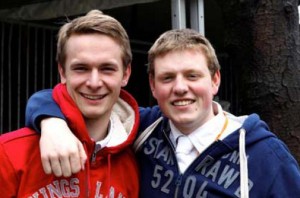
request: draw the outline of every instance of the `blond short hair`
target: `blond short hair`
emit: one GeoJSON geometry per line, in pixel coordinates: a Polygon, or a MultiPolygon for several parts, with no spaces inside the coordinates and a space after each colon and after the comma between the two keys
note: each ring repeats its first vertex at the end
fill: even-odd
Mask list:
{"type": "Polygon", "coordinates": [[[212,76],[214,75],[217,70],[220,70],[220,66],[214,49],[209,41],[202,35],[198,32],[194,30],[190,29],[173,29],[175,30],[170,30],[162,34],[155,42],[148,52],[148,70],[150,77],[154,77],[154,62],[156,58],[165,55],[170,52],[177,51],[190,50],[188,49],[196,50],[200,50],[205,56],[207,60],[208,67],[212,76]]]}
{"type": "Polygon", "coordinates": [[[77,18],[63,25],[60,29],[58,34],[57,51],[56,58],[57,62],[61,64],[63,68],[65,63],[66,57],[66,44],[68,40],[72,35],[89,34],[102,34],[110,37],[116,41],[120,46],[122,50],[122,58],[124,69],[130,64],[132,60],[132,56],[129,38],[125,30],[121,24],[114,18],[104,14],[98,10],[92,10],[85,15],[77,18]]]}

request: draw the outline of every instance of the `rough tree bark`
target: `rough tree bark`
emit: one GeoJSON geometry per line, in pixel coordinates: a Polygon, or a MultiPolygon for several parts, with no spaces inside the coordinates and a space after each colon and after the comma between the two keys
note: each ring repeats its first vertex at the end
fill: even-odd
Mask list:
{"type": "Polygon", "coordinates": [[[222,7],[224,19],[226,26],[225,46],[233,61],[236,73],[239,74],[238,82],[240,91],[239,96],[241,100],[241,113],[250,114],[248,113],[256,112],[268,123],[272,131],[280,137],[287,145],[300,163],[300,36],[299,31],[298,0],[217,0],[218,4],[222,7]]]}

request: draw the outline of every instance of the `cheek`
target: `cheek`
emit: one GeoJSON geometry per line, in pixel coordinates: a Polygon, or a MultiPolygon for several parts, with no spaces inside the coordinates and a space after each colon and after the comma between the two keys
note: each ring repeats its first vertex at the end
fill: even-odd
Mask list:
{"type": "Polygon", "coordinates": [[[170,90],[169,88],[165,86],[158,85],[155,87],[156,88],[152,90],[153,96],[157,99],[164,100],[169,98],[170,96],[171,91],[170,90]]]}
{"type": "Polygon", "coordinates": [[[214,88],[211,87],[211,84],[202,84],[202,86],[195,86],[192,90],[196,97],[201,98],[201,100],[203,100],[206,104],[206,102],[210,103],[210,102],[213,98],[215,94],[214,92],[215,92],[214,88]]]}
{"type": "Polygon", "coordinates": [[[191,88],[195,94],[200,96],[205,95],[211,92],[210,91],[208,88],[209,86],[210,85],[201,83],[201,86],[197,85],[196,85],[192,87],[191,88]]]}
{"type": "Polygon", "coordinates": [[[105,86],[110,89],[114,91],[119,91],[122,87],[122,86],[124,83],[123,79],[120,77],[113,78],[108,76],[106,76],[102,78],[102,81],[104,85],[105,86]]]}
{"type": "Polygon", "coordinates": [[[79,76],[74,75],[72,76],[68,76],[70,77],[66,78],[66,85],[67,83],[69,87],[71,87],[75,88],[84,84],[85,84],[85,80],[84,78],[79,76]]]}

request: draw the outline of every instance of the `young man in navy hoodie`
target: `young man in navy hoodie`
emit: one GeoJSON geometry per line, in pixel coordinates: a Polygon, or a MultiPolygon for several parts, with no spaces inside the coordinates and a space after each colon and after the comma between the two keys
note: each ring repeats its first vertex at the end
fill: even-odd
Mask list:
{"type": "MultiPolygon", "coordinates": [[[[196,31],[184,29],[167,31],[158,38],[149,51],[148,57],[149,65],[149,81],[153,95],[157,100],[159,106],[140,108],[140,114],[141,124],[139,130],[140,132],[134,144],[141,171],[140,185],[141,183],[140,197],[246,197],[300,197],[300,175],[299,166],[288,150],[285,144],[269,131],[267,124],[261,120],[258,115],[254,114],[238,117],[224,111],[218,103],[213,101],[213,97],[217,94],[221,80],[220,67],[214,50],[208,40],[196,31]]],[[[71,134],[69,128],[57,133],[53,122],[58,122],[56,118],[49,118],[42,121],[42,134],[50,139],[71,134]]],[[[59,151],[52,157],[48,153],[53,153],[54,149],[60,147],[64,142],[56,142],[50,145],[41,142],[47,151],[44,160],[50,163],[53,158],[57,161],[69,161],[69,155],[59,151]]],[[[49,104],[56,110],[53,114],[49,109],[45,109],[37,115],[33,117],[27,114],[27,118],[32,125],[40,116],[56,116],[64,119],[53,102],[49,104]]],[[[46,97],[51,97],[51,93],[37,93],[29,102],[30,111],[38,112],[31,107],[44,103],[46,97]]],[[[65,167],[62,162],[58,167],[65,167]]],[[[53,167],[53,173],[57,172],[53,167]]]]}

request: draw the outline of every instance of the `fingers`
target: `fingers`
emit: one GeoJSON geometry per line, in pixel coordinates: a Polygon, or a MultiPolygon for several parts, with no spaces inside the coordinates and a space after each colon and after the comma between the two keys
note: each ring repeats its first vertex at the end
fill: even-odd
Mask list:
{"type": "Polygon", "coordinates": [[[42,157],[42,165],[45,173],[48,174],[52,174],[52,173],[57,177],[63,176],[62,175],[62,170],[59,158],[57,157],[51,156],[53,157],[43,156],[42,157]]]}
{"type": "Polygon", "coordinates": [[[49,160],[47,159],[49,158],[42,157],[42,165],[45,173],[47,174],[51,174],[52,172],[51,164],[49,160]]]}
{"type": "Polygon", "coordinates": [[[79,159],[79,157],[70,157],[73,155],[71,154],[69,159],[69,155],[59,155],[61,156],[55,155],[50,157],[46,157],[42,158],[42,162],[43,168],[46,174],[52,174],[52,173],[57,177],[62,177],[60,176],[66,177],[70,177],[72,174],[77,173],[80,171],[81,167],[80,162],[78,163],[76,163],[80,165],[77,165],[80,168],[76,168],[76,165],[72,160],[77,159],[75,158],[79,159]]]}
{"type": "Polygon", "coordinates": [[[81,163],[81,169],[84,170],[86,159],[87,161],[87,156],[83,146],[81,142],[79,142],[78,146],[79,152],[81,163]]]}
{"type": "Polygon", "coordinates": [[[82,168],[81,167],[81,163],[80,156],[79,152],[77,152],[72,154],[71,154],[69,159],[70,163],[70,170],[74,175],[74,173],[78,173],[82,168]]]}
{"type": "Polygon", "coordinates": [[[84,170],[85,163],[87,159],[87,157],[84,149],[81,143],[82,142],[78,142],[78,150],[73,151],[69,151],[69,150],[64,152],[62,151],[59,153],[55,152],[45,155],[47,156],[42,156],[42,162],[43,168],[46,174],[52,174],[52,173],[57,177],[69,177],[73,174],[75,174],[82,170],[84,170]]]}
{"type": "Polygon", "coordinates": [[[43,168],[46,174],[51,174],[52,172],[55,176],[60,177],[60,176],[69,177],[73,174],[77,173],[81,170],[84,170],[84,164],[87,158],[84,148],[81,142],[77,138],[70,130],[65,122],[65,121],[55,118],[49,118],[44,120],[43,120],[41,125],[42,131],[40,142],[40,148],[43,168]]]}
{"type": "Polygon", "coordinates": [[[87,159],[87,155],[86,154],[83,146],[81,142],[79,141],[78,140],[77,145],[78,152],[75,152],[70,155],[70,159],[71,171],[73,174],[79,172],[80,170],[84,170],[85,163],[87,159]]]}
{"type": "MultiPolygon", "coordinates": [[[[60,169],[61,171],[63,176],[66,177],[70,177],[72,174],[71,166],[72,162],[70,160],[68,156],[63,156],[62,158],[61,156],[59,163],[60,161],[60,167],[57,167],[57,174],[60,173],[60,169]]],[[[53,164],[52,168],[55,175],[56,175],[55,170],[56,170],[53,164]]]]}
{"type": "Polygon", "coordinates": [[[62,170],[60,162],[57,158],[55,159],[51,159],[50,161],[52,172],[56,177],[60,177],[64,174],[62,174],[62,170]]]}

